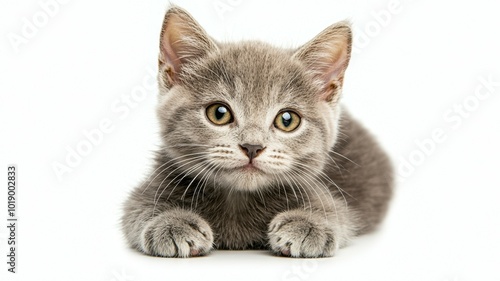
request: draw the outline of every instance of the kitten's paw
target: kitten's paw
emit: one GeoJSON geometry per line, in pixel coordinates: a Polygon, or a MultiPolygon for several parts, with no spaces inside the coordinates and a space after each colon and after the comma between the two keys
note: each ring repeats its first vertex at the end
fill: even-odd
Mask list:
{"type": "Polygon", "coordinates": [[[279,214],[270,223],[268,236],[271,250],[276,253],[284,256],[312,258],[319,257],[328,257],[333,256],[337,247],[333,230],[328,224],[323,216],[303,211],[298,210],[296,211],[290,211],[279,214]]]}
{"type": "Polygon", "coordinates": [[[213,242],[213,236],[212,231],[207,222],[198,215],[192,212],[183,210],[170,210],[156,217],[146,225],[142,234],[142,238],[141,245],[144,252],[150,255],[168,257],[188,257],[204,255],[212,250],[213,242]]]}

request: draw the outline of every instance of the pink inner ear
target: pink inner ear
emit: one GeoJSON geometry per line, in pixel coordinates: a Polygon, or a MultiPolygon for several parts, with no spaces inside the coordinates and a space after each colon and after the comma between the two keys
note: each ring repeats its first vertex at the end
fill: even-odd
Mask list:
{"type": "Polygon", "coordinates": [[[338,88],[338,83],[333,81],[331,83],[327,84],[326,83],[322,92],[319,96],[320,99],[327,102],[333,102],[335,97],[338,95],[336,95],[338,88]]]}
{"type": "Polygon", "coordinates": [[[344,74],[346,68],[347,52],[345,49],[341,49],[336,53],[332,53],[330,58],[324,58],[330,60],[321,70],[322,74],[322,79],[324,80],[325,84],[329,85],[333,82],[341,80],[344,74]]]}
{"type": "Polygon", "coordinates": [[[177,81],[177,73],[179,73],[180,69],[181,62],[179,57],[175,49],[172,39],[173,35],[177,31],[169,29],[172,27],[167,26],[165,33],[162,39],[161,50],[163,54],[163,62],[165,65],[168,76],[172,83],[177,81]]]}
{"type": "Polygon", "coordinates": [[[338,62],[340,63],[336,63],[331,67],[325,71],[323,75],[322,74],[322,79],[323,79],[326,85],[330,85],[331,83],[339,80],[343,74],[343,67],[342,69],[343,62],[338,62]]]}
{"type": "Polygon", "coordinates": [[[169,45],[168,45],[165,46],[164,44],[163,49],[165,55],[165,59],[166,59],[165,63],[171,67],[172,67],[175,72],[179,72],[178,71],[180,67],[179,59],[178,57],[171,46],[169,45]]]}
{"type": "Polygon", "coordinates": [[[320,95],[320,99],[327,101],[332,101],[338,89],[341,85],[344,74],[346,67],[347,52],[343,51],[332,59],[328,64],[324,65],[322,69],[319,69],[321,78],[324,84],[324,92],[320,95]]]}

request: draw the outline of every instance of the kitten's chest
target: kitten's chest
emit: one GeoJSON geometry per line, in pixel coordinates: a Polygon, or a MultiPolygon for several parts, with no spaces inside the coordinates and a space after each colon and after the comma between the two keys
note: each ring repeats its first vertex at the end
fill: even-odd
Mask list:
{"type": "Polygon", "coordinates": [[[263,248],[267,243],[267,232],[269,224],[276,214],[284,210],[285,206],[276,202],[266,202],[265,198],[256,197],[248,195],[234,194],[221,197],[218,206],[213,205],[202,211],[202,215],[208,220],[214,232],[216,247],[222,249],[256,249],[263,248]]]}

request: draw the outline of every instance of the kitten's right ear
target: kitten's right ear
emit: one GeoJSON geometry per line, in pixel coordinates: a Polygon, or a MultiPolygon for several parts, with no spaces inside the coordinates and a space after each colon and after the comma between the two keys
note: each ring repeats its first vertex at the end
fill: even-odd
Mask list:
{"type": "Polygon", "coordinates": [[[171,6],[165,16],[160,37],[160,45],[159,68],[162,77],[169,86],[177,84],[181,82],[179,76],[184,66],[195,60],[204,56],[213,51],[218,50],[217,45],[209,37],[203,29],[189,13],[179,7],[171,6]]]}

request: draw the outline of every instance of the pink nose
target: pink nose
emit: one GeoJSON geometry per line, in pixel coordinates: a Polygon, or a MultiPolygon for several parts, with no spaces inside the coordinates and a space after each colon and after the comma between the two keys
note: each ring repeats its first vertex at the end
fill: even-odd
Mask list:
{"type": "Polygon", "coordinates": [[[265,149],[264,147],[260,145],[247,144],[243,144],[239,146],[242,150],[248,157],[250,161],[250,162],[256,157],[265,149]]]}

